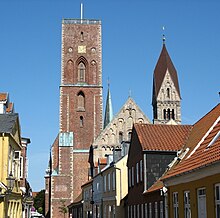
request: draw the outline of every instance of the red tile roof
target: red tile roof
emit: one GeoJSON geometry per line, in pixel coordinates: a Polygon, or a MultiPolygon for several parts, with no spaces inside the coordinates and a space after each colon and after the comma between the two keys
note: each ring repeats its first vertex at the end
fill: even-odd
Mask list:
{"type": "Polygon", "coordinates": [[[166,48],[165,44],[164,44],[159,58],[156,66],[154,72],[154,79],[153,84],[155,91],[155,95],[157,96],[158,94],[163,81],[166,74],[167,68],[173,81],[177,91],[180,97],[180,92],[178,80],[177,74],[176,70],[168,53],[166,48]]]}
{"type": "Polygon", "coordinates": [[[163,188],[164,186],[163,182],[159,179],[150,187],[150,188],[146,190],[143,194],[148,194],[152,192],[157,191],[163,188]]]}
{"type": "Polygon", "coordinates": [[[220,162],[220,137],[218,137],[212,145],[208,146],[214,137],[219,133],[220,129],[220,104],[219,104],[206,115],[196,123],[195,123],[185,147],[190,149],[186,156],[184,157],[182,161],[164,175],[162,179],[165,179],[200,168],[216,162],[220,162]]]}
{"type": "Polygon", "coordinates": [[[177,151],[181,149],[185,143],[192,128],[192,126],[190,125],[165,125],[145,124],[134,124],[134,127],[136,131],[143,150],[158,151],[177,151]]]}

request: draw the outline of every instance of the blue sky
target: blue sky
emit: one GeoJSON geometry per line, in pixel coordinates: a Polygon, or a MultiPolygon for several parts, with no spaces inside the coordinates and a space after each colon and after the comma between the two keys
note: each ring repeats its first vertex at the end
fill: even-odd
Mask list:
{"type": "Polygon", "coordinates": [[[103,103],[105,104],[107,81],[109,77],[114,113],[117,113],[128,97],[130,89],[133,98],[148,117],[152,120],[152,108],[151,104],[153,71],[162,48],[162,27],[165,26],[166,44],[169,53],[178,73],[182,99],[182,123],[187,124],[193,124],[215,106],[220,100],[218,93],[220,89],[220,4],[219,0],[169,0],[90,0],[0,0],[0,92],[9,92],[10,100],[14,102],[16,111],[20,116],[22,136],[30,138],[32,142],[28,148],[29,168],[29,180],[34,191],[38,191],[44,188],[44,178],[49,156],[49,149],[58,133],[59,125],[59,94],[61,59],[61,24],[62,18],[80,18],[80,3],[84,2],[84,18],[91,19],[100,19],[102,23],[103,73],[103,103]]]}

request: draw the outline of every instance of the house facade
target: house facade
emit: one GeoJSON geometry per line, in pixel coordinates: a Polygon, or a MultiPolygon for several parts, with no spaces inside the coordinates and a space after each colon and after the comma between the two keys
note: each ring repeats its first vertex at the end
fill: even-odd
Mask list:
{"type": "Polygon", "coordinates": [[[219,104],[197,122],[194,125],[191,133],[183,150],[185,154],[183,158],[178,160],[180,161],[162,177],[164,184],[168,190],[169,217],[173,218],[182,217],[190,218],[191,217],[220,217],[220,163],[220,104],[219,104]]]}
{"type": "Polygon", "coordinates": [[[177,155],[177,153],[182,147],[192,127],[188,125],[164,125],[142,124],[134,124],[132,135],[131,143],[129,151],[127,164],[128,170],[128,194],[126,202],[126,217],[157,217],[158,214],[165,214],[165,208],[163,190],[163,186],[159,184],[153,191],[152,188],[166,170],[168,166],[177,155]]]}
{"type": "Polygon", "coordinates": [[[0,217],[14,217],[18,218],[22,217],[22,191],[20,188],[20,178],[21,174],[20,153],[22,149],[20,133],[20,128],[19,123],[18,114],[12,113],[14,114],[0,114],[0,163],[0,217]]]}

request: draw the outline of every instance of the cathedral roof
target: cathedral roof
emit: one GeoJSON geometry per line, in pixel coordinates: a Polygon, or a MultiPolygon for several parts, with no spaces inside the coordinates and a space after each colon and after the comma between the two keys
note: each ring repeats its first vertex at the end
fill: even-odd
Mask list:
{"type": "Polygon", "coordinates": [[[157,97],[161,87],[163,81],[167,71],[168,70],[173,81],[176,89],[180,97],[180,92],[178,80],[177,72],[174,66],[166,48],[165,44],[163,44],[162,50],[159,58],[154,71],[153,84],[153,90],[155,97],[157,97]]]}

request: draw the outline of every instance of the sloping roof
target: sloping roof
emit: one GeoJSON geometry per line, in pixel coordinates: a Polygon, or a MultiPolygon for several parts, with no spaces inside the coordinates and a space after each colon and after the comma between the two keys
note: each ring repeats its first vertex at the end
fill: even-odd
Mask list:
{"type": "Polygon", "coordinates": [[[0,114],[0,132],[3,133],[12,133],[13,129],[18,118],[18,114],[17,113],[13,113],[11,114],[0,114]]]}
{"type": "Polygon", "coordinates": [[[167,71],[167,68],[173,81],[177,91],[180,97],[181,97],[180,92],[178,80],[177,72],[167,51],[165,44],[163,44],[162,50],[159,58],[154,71],[153,82],[153,86],[155,97],[157,97],[161,86],[167,71]]]}
{"type": "Polygon", "coordinates": [[[188,140],[184,149],[189,148],[189,151],[182,161],[164,175],[163,179],[165,179],[200,168],[220,161],[220,137],[216,137],[216,140],[209,146],[210,143],[214,138],[220,131],[220,103],[214,108],[206,115],[196,123],[195,123],[188,140]]]}
{"type": "Polygon", "coordinates": [[[0,101],[6,101],[8,97],[8,93],[0,93],[0,101]]]}
{"type": "Polygon", "coordinates": [[[164,186],[163,182],[159,179],[150,187],[150,188],[146,190],[143,194],[148,194],[152,192],[157,191],[163,188],[164,186]]]}
{"type": "Polygon", "coordinates": [[[143,150],[154,151],[177,151],[181,149],[185,143],[190,131],[191,131],[192,127],[191,125],[164,125],[142,124],[134,124],[134,127],[136,131],[143,150]]]}

